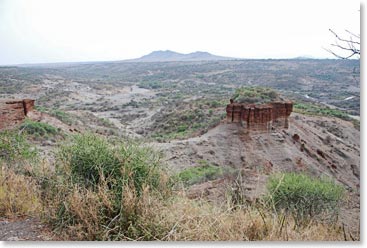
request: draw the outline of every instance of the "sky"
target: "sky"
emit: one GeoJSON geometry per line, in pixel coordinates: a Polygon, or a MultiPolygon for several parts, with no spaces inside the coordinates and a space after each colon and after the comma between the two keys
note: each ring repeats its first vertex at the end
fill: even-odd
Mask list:
{"type": "Polygon", "coordinates": [[[120,60],[140,57],[156,50],[171,50],[182,53],[205,51],[216,55],[240,58],[291,58],[302,56],[318,58],[335,58],[325,50],[336,40],[329,31],[329,27],[343,35],[345,29],[360,34],[360,1],[352,0],[261,0],[100,0],[0,0],[0,65],[35,63],[120,60]]]}

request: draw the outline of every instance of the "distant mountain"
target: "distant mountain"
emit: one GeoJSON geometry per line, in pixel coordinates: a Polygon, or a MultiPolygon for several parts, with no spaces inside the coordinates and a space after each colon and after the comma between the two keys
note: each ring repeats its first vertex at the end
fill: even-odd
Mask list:
{"type": "Polygon", "coordinates": [[[313,60],[318,58],[312,56],[306,55],[302,55],[304,56],[299,56],[291,59],[298,60],[313,60]]]}
{"type": "Polygon", "coordinates": [[[178,53],[173,51],[167,50],[165,51],[154,51],[151,53],[147,55],[145,55],[140,58],[128,60],[130,62],[156,62],[177,61],[203,61],[224,60],[234,60],[235,58],[228,57],[224,57],[211,54],[207,52],[203,52],[199,51],[187,54],[178,53]]]}

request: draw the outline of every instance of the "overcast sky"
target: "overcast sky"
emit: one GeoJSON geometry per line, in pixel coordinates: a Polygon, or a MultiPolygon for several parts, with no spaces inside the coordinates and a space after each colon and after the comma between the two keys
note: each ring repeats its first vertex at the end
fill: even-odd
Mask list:
{"type": "Polygon", "coordinates": [[[267,1],[251,0],[147,0],[0,0],[0,64],[39,63],[46,62],[97,61],[118,60],[136,58],[156,50],[171,50],[183,53],[198,51],[206,51],[217,55],[244,58],[290,58],[300,56],[310,56],[319,58],[334,57],[323,49],[335,41],[328,28],[341,32],[345,29],[360,34],[360,2],[355,0],[271,0],[267,1]]]}

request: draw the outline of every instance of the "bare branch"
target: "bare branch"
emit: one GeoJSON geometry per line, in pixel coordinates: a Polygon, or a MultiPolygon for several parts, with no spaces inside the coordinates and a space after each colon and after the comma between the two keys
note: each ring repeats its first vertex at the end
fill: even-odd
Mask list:
{"type": "MultiPolygon", "coordinates": [[[[349,31],[350,30],[345,30],[346,32],[359,39],[360,39],[360,35],[355,34],[349,31]]],[[[359,43],[358,42],[358,44],[359,44],[359,43]]]]}
{"type": "Polygon", "coordinates": [[[332,54],[336,57],[342,59],[348,59],[354,56],[355,55],[357,54],[355,53],[350,54],[352,55],[346,56],[341,56],[338,54],[337,54],[331,50],[329,49],[324,48],[324,50],[326,50],[328,52],[332,54]]]}
{"type": "Polygon", "coordinates": [[[335,35],[337,39],[344,42],[356,44],[360,45],[360,42],[353,41],[351,40],[347,40],[340,37],[331,29],[328,30],[335,35]]]}
{"type": "Polygon", "coordinates": [[[344,51],[349,55],[342,55],[330,49],[324,49],[327,51],[332,54],[336,57],[342,59],[348,59],[354,56],[360,56],[360,35],[355,34],[347,30],[344,31],[349,34],[349,39],[346,39],[341,37],[335,32],[331,29],[328,30],[336,37],[336,39],[335,44],[331,44],[331,46],[344,51]],[[358,38],[358,41],[354,40],[358,38]]]}
{"type": "Polygon", "coordinates": [[[329,44],[332,46],[340,48],[340,49],[350,51],[356,54],[359,54],[359,50],[353,47],[349,44],[350,47],[348,48],[342,46],[338,44],[329,44]]]}

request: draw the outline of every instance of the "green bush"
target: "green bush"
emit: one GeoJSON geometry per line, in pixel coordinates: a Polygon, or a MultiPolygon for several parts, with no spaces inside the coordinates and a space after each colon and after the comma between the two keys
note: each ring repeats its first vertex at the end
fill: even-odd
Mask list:
{"type": "Polygon", "coordinates": [[[145,184],[154,187],[156,186],[159,179],[159,156],[148,148],[143,148],[130,142],[122,143],[116,146],[111,144],[106,138],[89,133],[73,136],[72,143],[62,146],[58,155],[61,162],[69,168],[73,182],[81,184],[85,186],[96,186],[100,181],[101,176],[111,179],[114,183],[109,186],[117,188],[132,182],[138,191],[140,192],[145,184]]]}
{"type": "Polygon", "coordinates": [[[160,156],[151,149],[129,141],[111,141],[91,133],[75,135],[71,141],[61,146],[57,158],[56,176],[50,180],[49,187],[45,192],[46,198],[45,205],[52,206],[49,215],[50,222],[54,225],[55,230],[61,230],[70,236],[77,235],[77,239],[99,240],[122,239],[126,237],[139,238],[143,237],[151,239],[152,233],[147,233],[145,229],[152,230],[160,223],[152,223],[147,220],[146,211],[149,207],[150,199],[162,199],[170,194],[171,183],[169,178],[160,166],[160,156]],[[149,226],[142,226],[145,222],[149,226]]]}
{"type": "Polygon", "coordinates": [[[344,193],[344,189],[329,179],[324,178],[320,179],[312,178],[304,174],[288,173],[283,174],[277,174],[270,177],[267,185],[268,193],[267,199],[271,205],[276,210],[282,210],[293,215],[297,224],[306,221],[317,216],[320,217],[326,217],[326,219],[333,220],[337,217],[340,204],[344,193]]]}
{"type": "Polygon", "coordinates": [[[177,127],[177,132],[182,133],[180,132],[185,132],[187,130],[188,126],[186,125],[181,125],[177,127]]]}
{"type": "Polygon", "coordinates": [[[34,159],[37,155],[36,149],[33,149],[26,139],[26,135],[23,133],[19,133],[16,131],[2,131],[0,134],[0,162],[2,161],[8,163],[21,160],[25,160],[34,159]]]}
{"type": "Polygon", "coordinates": [[[20,129],[31,135],[42,136],[42,137],[50,135],[55,135],[59,133],[58,129],[46,123],[32,121],[28,119],[23,123],[21,124],[20,129]]]}
{"type": "Polygon", "coordinates": [[[71,175],[74,182],[78,182],[85,185],[97,185],[99,181],[100,172],[106,175],[110,175],[115,177],[114,173],[119,173],[118,167],[120,166],[120,162],[115,154],[115,150],[111,149],[111,145],[104,139],[92,134],[83,134],[79,135],[73,136],[71,145],[65,145],[61,147],[58,156],[61,161],[70,168],[71,175]]]}

